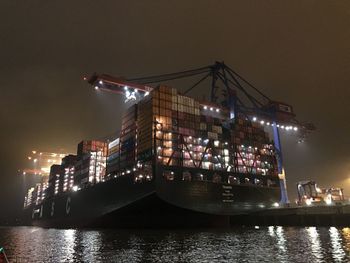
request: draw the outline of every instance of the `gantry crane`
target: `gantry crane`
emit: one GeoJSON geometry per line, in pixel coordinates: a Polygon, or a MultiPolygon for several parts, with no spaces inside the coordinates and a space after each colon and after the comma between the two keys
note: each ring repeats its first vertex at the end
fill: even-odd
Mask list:
{"type": "Polygon", "coordinates": [[[119,78],[104,74],[94,74],[88,78],[83,78],[97,90],[99,89],[125,95],[125,102],[133,100],[137,101],[143,97],[148,95],[153,88],[148,85],[185,78],[194,77],[198,77],[198,80],[184,92],[185,95],[205,81],[210,80],[211,91],[210,94],[210,101],[214,104],[220,105],[228,108],[230,112],[230,119],[234,121],[236,114],[242,114],[252,121],[268,126],[272,127],[280,181],[281,191],[281,204],[289,203],[287,194],[281,144],[279,130],[298,131],[299,137],[298,142],[303,142],[309,132],[316,129],[311,123],[303,123],[298,121],[292,107],[285,103],[274,101],[255,87],[240,75],[229,67],[223,62],[216,62],[215,64],[195,69],[173,73],[144,77],[127,79],[119,78]]]}

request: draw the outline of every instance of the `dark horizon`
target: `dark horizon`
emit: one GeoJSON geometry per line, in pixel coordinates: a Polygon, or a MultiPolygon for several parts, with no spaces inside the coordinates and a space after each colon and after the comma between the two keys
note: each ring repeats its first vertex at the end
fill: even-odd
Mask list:
{"type": "MultiPolygon", "coordinates": [[[[282,135],[283,150],[290,201],[294,201],[297,181],[310,179],[318,182],[320,186],[344,187],[346,196],[350,196],[350,124],[348,120],[350,91],[350,3],[346,1],[270,2],[225,1],[219,3],[212,1],[191,2],[135,1],[120,2],[108,1],[97,4],[93,1],[75,1],[66,6],[57,0],[49,2],[38,0],[26,3],[6,0],[0,3],[0,26],[2,58],[0,64],[1,74],[0,83],[2,92],[0,99],[2,129],[1,166],[0,216],[13,216],[19,212],[22,204],[21,188],[22,178],[17,171],[25,166],[27,153],[34,149],[42,151],[53,151],[60,149],[74,153],[77,145],[82,139],[100,138],[120,129],[121,113],[125,108],[122,97],[107,93],[96,93],[81,77],[96,72],[131,78],[179,71],[212,64],[216,61],[223,61],[247,79],[272,99],[293,105],[298,120],[314,123],[317,129],[303,144],[297,144],[297,137],[282,135]]],[[[183,81],[169,84],[182,91],[186,90],[193,82],[183,81]]],[[[209,87],[205,90],[196,91],[196,95],[209,94],[209,87]]]]}

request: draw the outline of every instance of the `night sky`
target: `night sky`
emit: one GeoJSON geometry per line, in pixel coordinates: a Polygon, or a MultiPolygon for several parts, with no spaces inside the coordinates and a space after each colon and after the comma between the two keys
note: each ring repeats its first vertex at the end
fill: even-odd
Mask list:
{"type": "MultiPolygon", "coordinates": [[[[102,137],[119,129],[123,109],[121,97],[106,93],[97,93],[82,80],[83,75],[95,72],[106,73],[118,76],[135,77],[174,72],[209,65],[217,60],[223,61],[242,75],[271,98],[292,104],[298,119],[314,123],[318,128],[304,144],[296,144],[297,137],[283,135],[283,149],[290,197],[295,196],[295,182],[305,179],[314,179],[322,186],[342,186],[346,195],[350,194],[350,1],[245,1],[159,1],[94,1],[90,0],[64,1],[33,0],[29,1],[1,0],[0,5],[0,120],[1,126],[0,171],[0,216],[13,215],[22,204],[21,187],[22,178],[16,171],[24,166],[27,153],[34,149],[45,151],[64,150],[75,153],[78,141],[102,137]]],[[[183,81],[183,87],[174,86],[180,90],[188,88],[183,81]]],[[[209,94],[209,88],[201,93],[209,94]]]]}

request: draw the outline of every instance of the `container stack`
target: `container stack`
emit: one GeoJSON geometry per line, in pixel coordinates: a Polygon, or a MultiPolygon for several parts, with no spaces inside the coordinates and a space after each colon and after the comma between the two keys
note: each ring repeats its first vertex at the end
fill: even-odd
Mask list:
{"type": "Polygon", "coordinates": [[[107,143],[103,141],[93,140],[84,140],[78,144],[77,154],[78,156],[82,156],[84,154],[92,152],[102,152],[100,153],[104,156],[107,156],[107,143]]]}
{"type": "Polygon", "coordinates": [[[192,98],[178,94],[177,90],[166,86],[161,86],[152,91],[149,97],[142,100],[139,104],[137,118],[137,144],[138,160],[143,160],[152,156],[153,148],[155,149],[158,163],[165,165],[207,169],[211,170],[232,171],[239,173],[250,173],[264,175],[276,175],[276,162],[268,135],[257,123],[252,122],[243,116],[238,116],[233,122],[229,120],[229,113],[226,109],[210,103],[200,103],[192,98]],[[154,147],[154,137],[157,139],[154,147]]]}
{"type": "Polygon", "coordinates": [[[47,197],[47,193],[49,177],[47,176],[42,176],[40,186],[41,184],[41,193],[40,202],[41,202],[47,197]]]}
{"type": "Polygon", "coordinates": [[[142,161],[148,161],[151,159],[152,153],[153,138],[154,116],[152,104],[154,99],[152,98],[154,91],[152,91],[151,95],[147,96],[139,102],[138,107],[138,111],[137,116],[138,114],[137,123],[138,130],[137,139],[137,160],[142,161]]]}
{"type": "Polygon", "coordinates": [[[93,140],[87,141],[85,140],[78,144],[77,161],[75,165],[75,169],[74,184],[78,186],[79,188],[83,188],[89,185],[97,183],[105,180],[106,168],[106,162],[108,147],[106,142],[93,140]]]}
{"type": "Polygon", "coordinates": [[[251,121],[243,116],[238,116],[233,126],[231,133],[231,141],[235,146],[236,149],[234,159],[236,172],[241,173],[248,173],[262,175],[277,175],[277,165],[274,152],[274,148],[270,141],[268,134],[261,127],[259,123],[251,121]]]}
{"type": "Polygon", "coordinates": [[[60,192],[62,192],[62,187],[61,188],[59,187],[64,185],[63,184],[61,176],[62,172],[61,165],[55,165],[57,164],[50,166],[50,170],[47,193],[47,197],[52,197],[60,192]],[[61,184],[60,182],[61,180],[61,184]]]}
{"type": "Polygon", "coordinates": [[[120,135],[120,168],[123,169],[133,167],[135,164],[136,160],[137,148],[136,150],[137,142],[136,144],[137,136],[137,127],[136,123],[137,119],[137,104],[130,106],[124,114],[122,118],[122,127],[120,135]]]}
{"type": "Polygon", "coordinates": [[[120,140],[121,139],[117,138],[108,143],[108,147],[107,164],[106,172],[108,175],[115,174],[120,170],[120,140]]]}
{"type": "MultiPolygon", "coordinates": [[[[213,147],[219,150],[213,154],[224,157],[228,152],[224,151],[223,144],[214,145],[207,149],[206,156],[204,162],[202,156],[209,141],[208,138],[212,140],[217,140],[222,139],[223,130],[221,126],[222,120],[226,118],[227,113],[223,110],[217,107],[201,105],[192,98],[178,94],[177,90],[166,86],[161,86],[152,91],[149,97],[140,102],[139,106],[138,125],[138,144],[139,160],[151,155],[153,147],[154,131],[155,130],[156,143],[155,148],[158,162],[164,165],[168,165],[203,168],[214,168],[214,166],[209,164],[209,160],[211,157],[213,147]]],[[[227,162],[227,160],[221,160],[221,162],[227,162]]]]}
{"type": "Polygon", "coordinates": [[[232,143],[236,144],[237,145],[250,145],[258,148],[262,148],[264,144],[265,144],[270,141],[268,135],[264,130],[259,123],[255,122],[252,122],[243,116],[238,116],[233,126],[232,127],[231,135],[232,143]]]}
{"type": "Polygon", "coordinates": [[[61,182],[60,183],[62,191],[65,192],[70,190],[73,188],[74,182],[75,167],[77,160],[77,156],[75,155],[66,155],[62,160],[61,169],[61,173],[62,173],[60,177],[61,178],[61,182]]]}
{"type": "Polygon", "coordinates": [[[33,204],[33,201],[35,197],[34,198],[34,193],[35,189],[36,188],[32,187],[30,188],[29,188],[26,194],[24,202],[24,208],[25,208],[33,204]]]}

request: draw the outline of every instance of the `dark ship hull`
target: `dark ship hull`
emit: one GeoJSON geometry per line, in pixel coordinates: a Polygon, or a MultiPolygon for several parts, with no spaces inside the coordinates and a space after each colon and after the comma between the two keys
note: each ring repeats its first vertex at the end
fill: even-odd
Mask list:
{"type": "Polygon", "coordinates": [[[171,181],[165,179],[162,172],[162,167],[158,167],[156,175],[153,180],[136,183],[132,180],[133,176],[118,177],[75,192],[69,192],[44,200],[41,204],[28,207],[23,211],[27,223],[34,226],[63,228],[88,227],[209,227],[224,227],[230,224],[230,216],[242,214],[246,214],[271,207],[274,202],[280,202],[280,190],[278,186],[272,187],[243,184],[234,184],[216,183],[206,180],[197,180],[187,181],[175,179],[171,181]]]}

